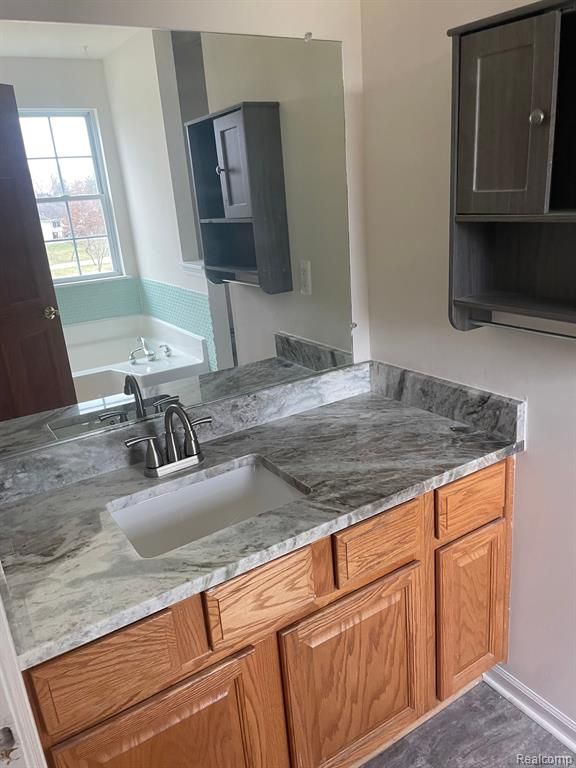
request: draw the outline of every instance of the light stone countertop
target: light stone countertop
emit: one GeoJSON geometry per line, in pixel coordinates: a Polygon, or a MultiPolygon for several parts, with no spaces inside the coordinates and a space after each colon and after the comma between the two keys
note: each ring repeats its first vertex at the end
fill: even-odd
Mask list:
{"type": "Polygon", "coordinates": [[[159,480],[145,478],[139,465],[102,474],[50,492],[24,498],[0,508],[0,560],[2,567],[0,587],[22,669],[29,667],[95,639],[201,591],[402,502],[475,471],[522,450],[521,444],[373,393],[365,393],[203,444],[206,460],[199,469],[159,480]],[[309,495],[271,512],[266,512],[159,557],[142,559],[111,517],[109,509],[177,488],[246,462],[248,457],[260,457],[311,490],[309,495]]]}

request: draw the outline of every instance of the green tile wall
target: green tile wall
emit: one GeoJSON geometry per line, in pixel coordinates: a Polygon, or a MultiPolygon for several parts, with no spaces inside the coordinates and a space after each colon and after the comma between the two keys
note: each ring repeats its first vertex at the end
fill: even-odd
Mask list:
{"type": "Polygon", "coordinates": [[[127,277],[126,278],[114,279],[93,282],[62,284],[55,286],[57,300],[62,319],[63,325],[100,320],[120,316],[132,315],[141,313],[141,298],[138,278],[127,277]]]}
{"type": "Polygon", "coordinates": [[[63,324],[67,325],[135,314],[147,314],[204,337],[207,343],[210,367],[213,371],[217,367],[211,315],[208,295],[153,280],[127,277],[95,282],[60,284],[55,287],[63,324]]]}
{"type": "Polygon", "coordinates": [[[147,279],[140,279],[140,285],[142,312],[186,330],[202,336],[206,339],[211,370],[215,370],[217,366],[211,315],[208,296],[202,293],[192,291],[168,284],[147,279]]]}

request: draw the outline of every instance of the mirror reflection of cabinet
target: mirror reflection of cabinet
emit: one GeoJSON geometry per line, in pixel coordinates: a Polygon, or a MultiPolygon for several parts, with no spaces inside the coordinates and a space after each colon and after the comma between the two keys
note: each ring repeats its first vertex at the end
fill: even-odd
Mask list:
{"type": "Polygon", "coordinates": [[[234,218],[250,218],[252,213],[251,209],[245,138],[241,111],[236,111],[214,120],[214,130],[218,163],[216,170],[220,180],[225,217],[229,219],[234,218]]]}
{"type": "Polygon", "coordinates": [[[208,279],[213,283],[242,282],[259,286],[267,293],[291,292],[292,286],[279,109],[278,102],[245,102],[239,105],[193,121],[186,124],[200,230],[200,244],[208,279]]]}

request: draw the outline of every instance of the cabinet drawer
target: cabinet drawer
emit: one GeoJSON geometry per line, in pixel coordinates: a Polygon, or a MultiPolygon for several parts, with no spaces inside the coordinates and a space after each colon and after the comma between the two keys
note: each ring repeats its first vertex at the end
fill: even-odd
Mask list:
{"type": "Polygon", "coordinates": [[[390,572],[401,566],[419,558],[424,534],[424,499],[420,497],[353,526],[333,536],[335,563],[338,587],[341,588],[351,581],[377,577],[390,572]]]}
{"type": "Polygon", "coordinates": [[[155,615],[30,670],[28,677],[47,733],[53,736],[71,733],[108,717],[156,693],[184,675],[186,663],[209,652],[200,596],[197,595],[155,615]]]}
{"type": "Polygon", "coordinates": [[[251,643],[255,635],[273,629],[279,620],[285,621],[306,607],[313,605],[317,595],[313,551],[313,547],[305,547],[229,581],[206,592],[205,597],[209,629],[213,649],[221,645],[243,640],[251,643]]]}
{"type": "Polygon", "coordinates": [[[502,462],[436,490],[435,519],[435,537],[444,543],[474,530],[491,521],[503,516],[505,501],[505,462],[502,462]]]}

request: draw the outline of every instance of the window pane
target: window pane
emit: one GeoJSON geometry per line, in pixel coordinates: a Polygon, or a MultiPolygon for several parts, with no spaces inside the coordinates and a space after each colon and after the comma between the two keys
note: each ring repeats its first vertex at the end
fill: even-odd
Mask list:
{"type": "Polygon", "coordinates": [[[100,200],[84,200],[80,201],[72,201],[69,203],[72,222],[75,237],[87,237],[107,234],[104,216],[102,206],[100,200]]]}
{"type": "Polygon", "coordinates": [[[99,193],[93,161],[89,158],[68,158],[59,161],[65,193],[71,195],[78,195],[95,194],[99,193]]]}
{"type": "Polygon", "coordinates": [[[104,273],[114,271],[108,239],[106,238],[95,238],[93,239],[83,240],[77,241],[78,254],[81,264],[82,274],[93,274],[104,273]]]}
{"type": "Polygon", "coordinates": [[[43,235],[45,241],[52,241],[71,237],[71,228],[66,204],[61,202],[47,202],[38,204],[38,209],[43,235]]]}
{"type": "Polygon", "coordinates": [[[28,158],[43,157],[52,157],[55,155],[50,131],[49,122],[47,117],[21,117],[20,123],[24,141],[26,154],[28,158]]]}
{"type": "Polygon", "coordinates": [[[46,197],[61,196],[62,190],[59,178],[57,164],[55,160],[33,160],[28,161],[34,189],[36,197],[46,197]]]}
{"type": "Polygon", "coordinates": [[[86,119],[82,116],[60,116],[51,118],[51,123],[57,155],[60,157],[83,156],[91,156],[92,153],[86,123],[86,119]]]}
{"type": "Polygon", "coordinates": [[[75,276],[79,276],[79,272],[74,249],[73,243],[69,242],[63,242],[59,243],[51,242],[46,244],[46,249],[53,279],[75,276]]]}

